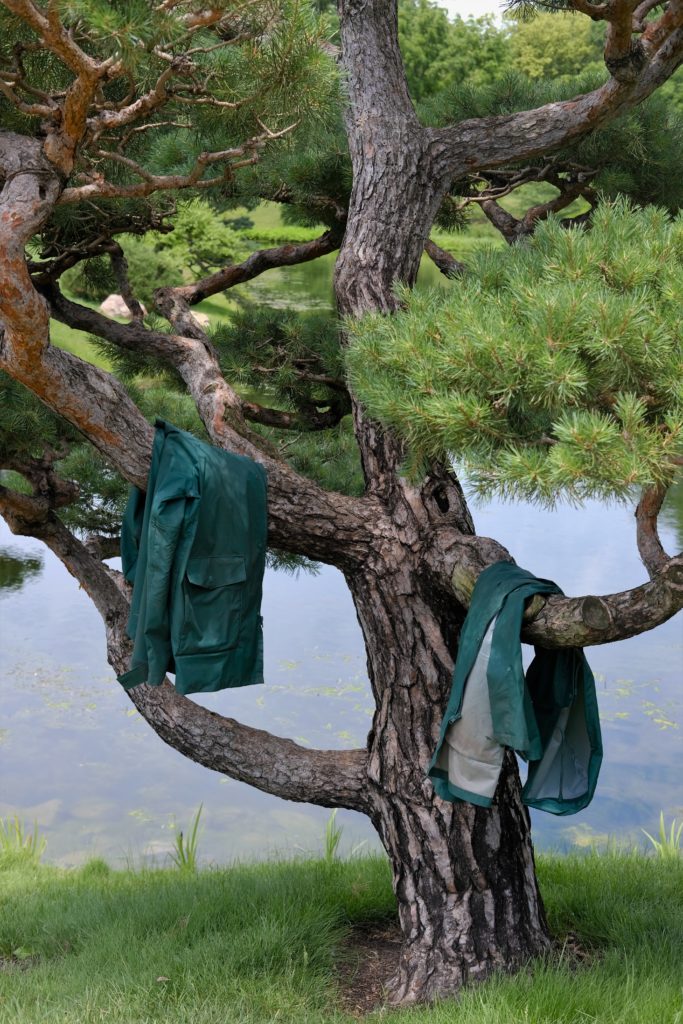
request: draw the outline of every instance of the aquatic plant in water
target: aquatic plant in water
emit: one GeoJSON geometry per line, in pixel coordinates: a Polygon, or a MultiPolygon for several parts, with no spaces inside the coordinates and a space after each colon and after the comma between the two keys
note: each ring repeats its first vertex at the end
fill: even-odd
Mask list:
{"type": "Polygon", "coordinates": [[[191,824],[187,837],[182,830],[178,832],[175,838],[174,850],[169,855],[172,861],[179,870],[186,872],[197,872],[197,854],[199,835],[199,823],[203,808],[203,803],[201,803],[191,824]]]}
{"type": "Polygon", "coordinates": [[[0,863],[30,861],[38,863],[47,845],[47,839],[39,833],[37,822],[34,822],[33,830],[29,832],[19,817],[16,815],[11,818],[0,818],[0,863]]]}
{"type": "Polygon", "coordinates": [[[678,826],[675,818],[672,819],[668,832],[665,824],[664,815],[664,811],[660,812],[659,827],[659,838],[657,839],[644,829],[642,829],[643,833],[652,844],[657,856],[664,858],[679,858],[683,850],[681,841],[683,834],[683,821],[678,826]]]}

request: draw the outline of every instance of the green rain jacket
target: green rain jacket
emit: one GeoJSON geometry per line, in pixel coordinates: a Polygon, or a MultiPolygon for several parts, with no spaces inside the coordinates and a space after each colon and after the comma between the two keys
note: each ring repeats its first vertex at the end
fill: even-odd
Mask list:
{"type": "Polygon", "coordinates": [[[146,495],[132,487],[123,523],[121,545],[123,572],[134,587],[127,632],[134,642],[130,670],[118,679],[127,690],[143,682],[159,686],[167,672],[175,673],[175,688],[183,694],[263,683],[263,648],[260,609],[266,549],[267,519],[266,474],[261,466],[249,459],[210,446],[158,419],[146,495]]]}
{"type": "Polygon", "coordinates": [[[451,693],[442,724],[439,741],[428,771],[436,792],[443,800],[462,800],[483,806],[491,806],[507,746],[529,762],[528,776],[522,792],[524,804],[560,815],[575,813],[592,800],[603,755],[594,678],[581,648],[548,650],[536,647],[534,660],[524,676],[520,636],[525,602],[536,594],[562,594],[558,586],[508,562],[498,562],[484,570],[477,579],[467,617],[462,628],[451,693]]]}

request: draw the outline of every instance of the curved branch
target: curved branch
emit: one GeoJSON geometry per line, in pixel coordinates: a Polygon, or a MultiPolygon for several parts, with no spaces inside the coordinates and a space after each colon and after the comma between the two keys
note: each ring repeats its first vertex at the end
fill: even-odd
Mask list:
{"type": "MultiPolygon", "coordinates": [[[[41,509],[57,509],[73,503],[79,495],[79,487],[75,482],[61,477],[54,470],[55,461],[65,457],[70,447],[66,445],[58,451],[45,447],[42,457],[20,456],[10,455],[0,458],[0,468],[11,470],[21,475],[33,488],[34,513],[40,518],[45,517],[41,509]]],[[[6,495],[12,494],[16,499],[27,496],[5,490],[6,495]]],[[[25,505],[23,510],[28,511],[29,506],[25,505]]]]}
{"type": "Polygon", "coordinates": [[[152,429],[117,380],[109,374],[49,345],[49,316],[47,304],[33,286],[25,259],[25,247],[49,214],[59,193],[60,184],[56,170],[43,154],[40,142],[9,133],[0,133],[0,169],[4,177],[0,194],[0,277],[4,283],[0,295],[0,367],[29,388],[47,405],[59,415],[65,416],[107,456],[113,459],[124,476],[143,485],[146,479],[139,471],[141,463],[151,453],[152,429]],[[120,425],[116,434],[111,429],[112,422],[120,425]]]}
{"type": "Polygon", "coordinates": [[[194,305],[215,294],[252,279],[272,268],[295,265],[314,260],[338,249],[341,241],[341,229],[330,229],[314,240],[298,244],[291,243],[273,248],[256,251],[241,263],[228,266],[190,285],[180,286],[167,290],[182,299],[190,305],[194,305]]]}
{"type": "MultiPolygon", "coordinates": [[[[603,596],[588,595],[574,598],[555,596],[535,599],[526,610],[522,638],[526,642],[548,648],[598,645],[628,638],[650,630],[666,621],[683,608],[683,554],[668,560],[650,581],[636,588],[603,596]]],[[[477,577],[483,569],[497,561],[515,561],[506,549],[491,538],[453,534],[448,557],[452,590],[461,606],[468,607],[477,577]]],[[[439,553],[435,550],[426,554],[426,559],[436,567],[439,553]]],[[[441,574],[444,569],[443,554],[441,554],[441,574]]]]}
{"type": "Polygon", "coordinates": [[[666,621],[683,608],[683,554],[673,558],[647,583],[639,587],[610,595],[573,598],[550,597],[541,610],[534,615],[523,631],[522,638],[527,642],[540,644],[545,647],[587,646],[607,643],[628,638],[650,630],[666,621]]]}
{"type": "MultiPolygon", "coordinates": [[[[128,692],[131,700],[147,722],[164,742],[197,763],[283,799],[329,807],[342,807],[359,811],[367,811],[368,800],[364,792],[367,754],[363,749],[334,751],[304,748],[292,741],[246,725],[203,708],[179,694],[167,681],[159,687],[139,686],[128,692]]],[[[110,662],[115,660],[114,645],[109,641],[110,662]]]]}
{"type": "Polygon", "coordinates": [[[55,166],[66,176],[71,172],[77,147],[85,129],[87,113],[100,81],[117,77],[123,65],[113,57],[101,62],[97,61],[82,50],[74,40],[73,36],[61,23],[57,7],[52,3],[45,12],[30,0],[3,0],[4,6],[17,16],[37,34],[42,43],[50,49],[76,76],[65,92],[61,108],[57,104],[50,112],[51,125],[45,141],[45,152],[55,166]]]}
{"type": "Polygon", "coordinates": [[[263,146],[265,140],[259,137],[249,141],[240,147],[225,151],[200,154],[191,170],[187,174],[164,175],[154,175],[133,161],[113,152],[97,152],[97,156],[123,163],[142,178],[141,182],[121,185],[107,181],[99,174],[87,184],[64,189],[56,205],[66,205],[98,198],[123,198],[146,197],[158,191],[181,190],[186,188],[201,189],[210,188],[224,183],[232,179],[234,169],[256,162],[255,151],[263,146]],[[206,179],[202,176],[207,167],[244,155],[248,150],[253,152],[252,157],[227,164],[216,177],[206,179]]]}
{"type": "MultiPolygon", "coordinates": [[[[150,464],[153,430],[114,376],[49,344],[49,314],[46,300],[35,290],[27,269],[24,247],[49,215],[60,189],[55,170],[42,154],[40,141],[0,132],[0,183],[0,272],[4,284],[0,299],[0,367],[35,393],[50,408],[67,419],[111,461],[126,479],[144,489],[150,464]]],[[[241,399],[223,378],[215,352],[197,339],[146,331],[140,324],[121,325],[64,299],[60,309],[69,310],[80,319],[72,323],[133,351],[140,347],[169,361],[181,374],[215,445],[260,461],[269,476],[269,540],[274,546],[339,566],[353,567],[364,562],[373,537],[369,526],[380,514],[372,498],[357,499],[326,491],[258,447],[259,439],[250,436],[241,408],[241,399]]]]}
{"type": "MultiPolygon", "coordinates": [[[[535,205],[529,208],[520,220],[507,211],[494,198],[484,199],[478,203],[490,223],[501,233],[510,246],[521,238],[533,234],[538,222],[545,220],[552,214],[559,212],[569,206],[579,197],[594,196],[593,190],[586,181],[566,182],[556,176],[551,183],[560,190],[558,195],[546,202],[535,205]]],[[[574,219],[570,219],[567,223],[572,224],[574,219]]],[[[549,180],[548,176],[543,180],[549,180]]]]}
{"type": "MultiPolygon", "coordinates": [[[[128,691],[128,695],[145,720],[167,744],[199,764],[284,799],[367,812],[365,788],[367,754],[365,750],[321,750],[304,748],[290,740],[250,727],[206,709],[177,693],[169,682],[159,687],[140,686],[128,691]]],[[[11,492],[0,485],[0,510],[13,532],[33,536],[47,544],[92,599],[105,622],[109,662],[118,674],[129,668],[130,644],[125,632],[129,603],[114,574],[50,512],[37,499],[11,492]]]]}
{"type": "Polygon", "coordinates": [[[308,432],[327,430],[337,425],[351,410],[350,400],[346,402],[338,402],[324,409],[319,409],[313,404],[307,412],[300,411],[292,412],[267,407],[243,400],[242,405],[242,412],[247,420],[280,429],[308,432]]]}
{"type": "MultiPolygon", "coordinates": [[[[353,567],[364,563],[372,542],[371,524],[378,520],[381,510],[373,497],[353,498],[323,489],[309,479],[298,474],[279,458],[264,450],[262,438],[251,433],[245,421],[244,401],[225,381],[214,349],[198,338],[152,331],[137,323],[120,324],[95,311],[67,300],[55,287],[46,292],[54,315],[71,326],[94,334],[130,351],[145,352],[163,359],[176,368],[193,398],[211,439],[218,446],[245,455],[261,463],[268,473],[269,500],[268,504],[269,542],[274,546],[337,566],[353,567]]],[[[128,479],[145,487],[152,441],[143,457],[138,459],[135,474],[123,473],[128,479]]],[[[76,399],[82,404],[90,386],[86,379],[95,368],[77,361],[81,380],[76,399]]],[[[119,452],[108,452],[105,446],[100,449],[120,467],[119,452]]]]}
{"type": "Polygon", "coordinates": [[[453,255],[439,246],[429,238],[424,247],[424,251],[443,275],[450,278],[462,275],[466,269],[465,264],[456,259],[453,255]]]}
{"type": "Polygon", "coordinates": [[[652,578],[665,567],[669,558],[662,545],[657,531],[657,521],[666,493],[667,488],[660,485],[643,489],[640,501],[636,509],[635,515],[637,526],[637,546],[642,561],[652,578]]]}
{"type": "Polygon", "coordinates": [[[649,24],[639,43],[648,60],[635,81],[619,82],[614,78],[598,89],[566,101],[547,104],[538,108],[509,115],[470,119],[444,129],[427,129],[437,171],[449,180],[462,177],[480,168],[492,169],[510,163],[552,152],[600,126],[620,113],[642,101],[673,74],[683,61],[683,4],[678,0],[673,0],[664,14],[656,21],[649,24]]]}

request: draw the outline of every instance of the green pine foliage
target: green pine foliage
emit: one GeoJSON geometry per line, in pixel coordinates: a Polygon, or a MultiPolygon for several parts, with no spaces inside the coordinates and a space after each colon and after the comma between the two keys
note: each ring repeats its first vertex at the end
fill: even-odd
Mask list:
{"type": "Polygon", "coordinates": [[[41,456],[46,447],[57,448],[63,439],[74,439],[78,436],[75,430],[64,420],[54,414],[25,387],[0,370],[0,468],[6,466],[9,461],[41,456]]]}
{"type": "MultiPolygon", "coordinates": [[[[304,133],[321,131],[339,116],[339,77],[334,62],[324,48],[328,22],[302,0],[260,0],[237,6],[229,0],[212,3],[211,9],[225,9],[226,21],[218,36],[212,29],[200,29],[187,36],[185,18],[206,5],[192,2],[168,10],[148,0],[65,0],[59,5],[60,15],[80,46],[95,57],[117,57],[128,73],[103,85],[104,98],[110,105],[124,104],[132,81],[137,95],[153,89],[172,57],[182,62],[190,51],[192,67],[186,82],[180,79],[162,108],[137,121],[133,132],[127,125],[108,130],[103,140],[81,146],[71,185],[79,184],[79,175],[102,175],[112,184],[131,185],[142,180],[131,166],[101,154],[100,149],[124,155],[151,174],[168,175],[189,173],[202,153],[238,148],[269,130],[276,133],[294,125],[304,133]],[[194,90],[207,83],[211,94],[193,101],[194,90]]],[[[137,235],[183,219],[168,191],[145,198],[95,199],[56,207],[34,250],[49,258],[103,235],[128,231],[137,235]]],[[[21,55],[29,82],[43,89],[67,90],[73,76],[49,52],[27,50],[21,55]]],[[[246,167],[230,172],[211,189],[187,190],[186,197],[198,194],[208,199],[218,212],[248,198],[251,169],[246,167]]],[[[34,38],[23,22],[0,5],[0,55],[11,66],[14,46],[34,38]]],[[[5,129],[31,134],[40,128],[36,118],[19,113],[4,95],[0,95],[0,121],[5,129]]],[[[288,143],[280,138],[264,142],[259,151],[264,160],[288,143]]],[[[206,166],[202,178],[220,178],[224,163],[206,166]]],[[[239,258],[235,237],[228,253],[239,258]]],[[[242,159],[252,158],[254,150],[247,148],[242,159]]]]}
{"type": "Polygon", "coordinates": [[[624,194],[636,205],[652,204],[664,207],[673,213],[683,208],[683,176],[676,170],[683,165],[683,107],[680,111],[671,98],[658,91],[647,100],[574,145],[559,157],[599,170],[592,183],[603,196],[612,199],[624,194]]]}
{"type": "Polygon", "coordinates": [[[334,317],[328,313],[304,312],[246,303],[231,313],[230,319],[221,323],[212,334],[212,340],[219,352],[222,368],[227,378],[243,388],[250,388],[271,399],[271,404],[281,404],[286,408],[304,411],[312,403],[332,404],[339,392],[326,384],[306,377],[327,377],[343,384],[344,376],[343,361],[339,346],[338,325],[334,317]]]}
{"type": "Polygon", "coordinates": [[[92,446],[82,443],[73,447],[65,458],[55,467],[61,477],[77,481],[79,490],[78,496],[74,502],[58,511],[59,518],[69,528],[81,534],[97,534],[110,537],[118,536],[128,493],[128,486],[125,480],[109,466],[92,446]]]}
{"type": "Polygon", "coordinates": [[[306,433],[299,435],[294,439],[284,436],[284,432],[280,432],[280,442],[282,451],[294,469],[316,482],[326,489],[353,496],[360,496],[364,490],[364,482],[358,449],[354,436],[350,417],[346,417],[337,426],[320,433],[306,433]]]}
{"type": "MultiPolygon", "coordinates": [[[[155,289],[161,286],[172,287],[188,283],[227,264],[239,262],[247,256],[249,251],[243,236],[228,223],[229,214],[220,212],[203,198],[196,197],[179,203],[173,220],[164,231],[149,230],[141,237],[134,234],[123,235],[120,240],[128,265],[129,276],[136,297],[151,309],[155,289]]],[[[61,276],[62,288],[77,298],[99,303],[111,293],[120,291],[109,258],[100,256],[81,262],[61,276]]]]}
{"type": "MultiPolygon", "coordinates": [[[[82,534],[94,533],[114,537],[118,536],[129,491],[128,484],[101,456],[90,444],[81,443],[73,446],[66,457],[58,463],[56,469],[61,476],[78,481],[79,491],[77,499],[70,505],[59,510],[59,517],[66,526],[82,534]]],[[[182,429],[187,430],[207,442],[208,438],[191,397],[167,379],[161,377],[139,380],[133,376],[127,380],[127,387],[138,407],[152,424],[157,417],[165,419],[182,429]]]]}
{"type": "Polygon", "coordinates": [[[486,497],[494,494],[552,504],[561,496],[576,501],[627,497],[634,486],[672,481],[675,459],[683,455],[683,356],[681,345],[683,298],[683,217],[672,220],[658,208],[635,210],[622,200],[599,207],[591,231],[565,230],[554,220],[540,226],[528,244],[506,251],[490,250],[473,257],[460,287],[446,292],[401,292],[403,310],[393,317],[371,316],[347,325],[353,340],[346,359],[351,386],[373,416],[396,430],[410,444],[412,472],[432,458],[451,457],[463,464],[475,490],[486,497]]]}

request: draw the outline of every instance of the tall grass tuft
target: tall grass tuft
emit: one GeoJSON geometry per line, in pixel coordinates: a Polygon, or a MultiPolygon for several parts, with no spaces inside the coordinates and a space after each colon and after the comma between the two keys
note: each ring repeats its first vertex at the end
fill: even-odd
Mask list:
{"type": "Polygon", "coordinates": [[[659,827],[659,837],[658,839],[642,828],[643,833],[652,844],[657,856],[667,859],[672,858],[678,858],[683,851],[683,847],[681,841],[683,834],[683,822],[677,826],[676,819],[672,819],[668,833],[665,823],[663,811],[660,812],[659,827]]]}
{"type": "Polygon", "coordinates": [[[337,807],[331,813],[325,827],[324,842],[324,859],[329,863],[333,862],[336,858],[338,849],[343,833],[343,828],[336,824],[337,807]]]}
{"type": "Polygon", "coordinates": [[[23,822],[16,815],[12,818],[0,818],[0,865],[4,866],[28,863],[38,864],[47,844],[47,840],[39,834],[38,825],[34,822],[33,830],[29,832],[23,822]]]}
{"type": "Polygon", "coordinates": [[[199,836],[199,823],[203,808],[203,803],[201,803],[190,826],[189,833],[186,837],[182,830],[178,832],[175,838],[174,851],[170,853],[171,860],[180,871],[191,873],[197,872],[197,855],[199,836]]]}

